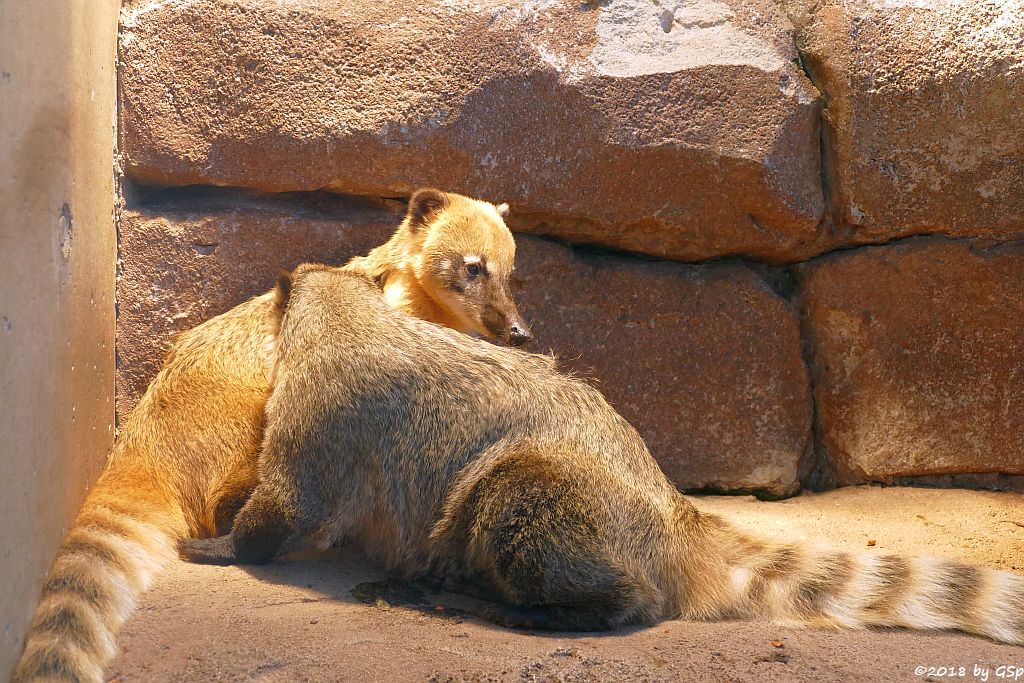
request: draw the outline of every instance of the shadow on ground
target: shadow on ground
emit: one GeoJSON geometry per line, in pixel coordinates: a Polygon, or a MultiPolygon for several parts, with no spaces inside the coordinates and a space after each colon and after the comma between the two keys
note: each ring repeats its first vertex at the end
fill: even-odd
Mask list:
{"type": "MultiPolygon", "coordinates": [[[[928,681],[916,667],[965,666],[966,674],[956,680],[973,680],[974,667],[989,669],[989,680],[995,680],[998,665],[1024,666],[1024,650],[958,634],[924,634],[889,630],[819,631],[743,621],[711,623],[673,622],[603,634],[573,634],[518,631],[497,627],[472,616],[483,603],[463,595],[434,591],[430,585],[393,580],[353,551],[295,554],[266,567],[242,569],[176,563],[146,596],[122,635],[122,653],[109,670],[117,681],[606,681],[928,681]]],[[[752,532],[789,540],[813,539],[864,552],[897,552],[938,555],[1024,571],[1024,495],[968,491],[860,487],[772,503],[744,497],[706,497],[695,500],[701,508],[719,513],[752,532]]],[[[951,680],[935,674],[933,681],[951,680]]]]}

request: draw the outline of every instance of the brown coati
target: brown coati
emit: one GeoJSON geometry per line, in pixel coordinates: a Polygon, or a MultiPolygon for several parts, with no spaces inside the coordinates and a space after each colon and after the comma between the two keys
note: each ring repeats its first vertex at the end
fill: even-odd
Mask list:
{"type": "Polygon", "coordinates": [[[553,629],[602,629],[674,618],[703,620],[753,616],[821,626],[887,625],[925,629],[958,629],[1009,643],[1024,644],[1024,577],[947,560],[881,555],[868,556],[754,538],[697,509],[665,478],[636,431],[585,382],[559,373],[548,358],[489,345],[393,312],[369,281],[354,274],[303,267],[278,286],[286,308],[280,330],[275,377],[259,464],[260,484],[237,517],[229,537],[184,543],[183,552],[197,562],[268,562],[292,533],[311,536],[322,544],[352,541],[392,570],[412,576],[429,574],[472,585],[504,604],[492,615],[502,624],[553,629]]]}
{"type": "MultiPolygon", "coordinates": [[[[273,293],[267,292],[180,335],[156,377],[122,428],[105,470],[87,498],[50,571],[15,674],[15,681],[46,680],[101,681],[103,667],[116,650],[114,636],[155,573],[176,555],[176,540],[228,531],[233,516],[255,484],[256,453],[262,436],[265,401],[271,390],[268,369],[275,323],[273,293]]],[[[500,215],[508,208],[427,188],[414,193],[404,220],[388,243],[343,267],[366,274],[398,309],[431,321],[515,344],[527,342],[531,336],[510,295],[508,286],[516,246],[500,215]]]]}

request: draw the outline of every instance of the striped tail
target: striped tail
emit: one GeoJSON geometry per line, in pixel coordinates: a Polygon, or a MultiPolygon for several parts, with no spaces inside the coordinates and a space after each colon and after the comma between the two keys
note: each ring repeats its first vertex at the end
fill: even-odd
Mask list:
{"type": "Polygon", "coordinates": [[[13,683],[33,681],[74,681],[83,683],[104,681],[103,668],[116,653],[116,634],[134,609],[138,596],[147,589],[156,573],[176,556],[176,540],[187,533],[180,506],[151,480],[140,475],[118,478],[108,471],[99,481],[87,498],[74,526],[66,536],[48,575],[27,637],[24,651],[15,669],[13,683]]]}
{"type": "Polygon", "coordinates": [[[781,545],[773,546],[752,541],[731,565],[729,580],[736,613],[763,616],[780,622],[837,627],[889,626],[928,630],[958,630],[1006,643],[1024,645],[1024,576],[1005,571],[982,568],[946,559],[845,553],[833,550],[781,545]]]}

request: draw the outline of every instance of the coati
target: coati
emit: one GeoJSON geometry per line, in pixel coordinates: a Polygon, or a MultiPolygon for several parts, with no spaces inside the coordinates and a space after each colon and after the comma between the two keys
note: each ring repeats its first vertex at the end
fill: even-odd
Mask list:
{"type": "MultiPolygon", "coordinates": [[[[59,550],[45,583],[14,681],[49,680],[102,681],[102,668],[116,650],[114,636],[157,571],[176,555],[176,540],[228,531],[233,516],[255,484],[256,453],[262,436],[265,401],[270,392],[267,362],[272,356],[273,310],[273,292],[252,299],[184,333],[175,343],[160,371],[124,425],[104,470],[59,550]]],[[[517,309],[508,287],[515,254],[514,239],[501,218],[508,208],[429,188],[413,194],[404,220],[388,242],[341,268],[366,275],[397,309],[434,322],[515,344],[528,342],[532,336],[517,309]]]]}
{"type": "Polygon", "coordinates": [[[260,482],[226,537],[184,543],[183,554],[199,562],[267,563],[292,533],[310,535],[322,544],[353,541],[392,570],[412,576],[432,574],[481,590],[502,604],[490,615],[500,624],[562,630],[597,630],[674,618],[703,620],[754,616],[821,626],[897,626],[924,629],[958,629],[1009,643],[1024,644],[1024,577],[947,560],[881,555],[867,556],[759,539],[740,532],[716,516],[699,512],[664,476],[637,433],[588,383],[559,373],[548,358],[489,345],[393,312],[368,280],[350,273],[303,267],[279,284],[282,319],[263,444],[258,465],[260,482]]]}

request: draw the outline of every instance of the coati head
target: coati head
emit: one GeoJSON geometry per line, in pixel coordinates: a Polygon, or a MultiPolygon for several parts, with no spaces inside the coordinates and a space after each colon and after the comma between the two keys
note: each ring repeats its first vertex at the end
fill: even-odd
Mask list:
{"type": "Polygon", "coordinates": [[[515,242],[503,219],[509,208],[434,189],[419,189],[410,200],[406,216],[394,239],[402,243],[404,267],[397,278],[387,278],[384,284],[385,297],[401,296],[410,299],[426,297],[417,304],[434,308],[433,314],[424,310],[420,316],[467,333],[473,332],[516,346],[526,344],[534,337],[512,298],[509,284],[515,259],[515,242]],[[393,285],[402,289],[396,296],[388,289],[393,285]]]}

